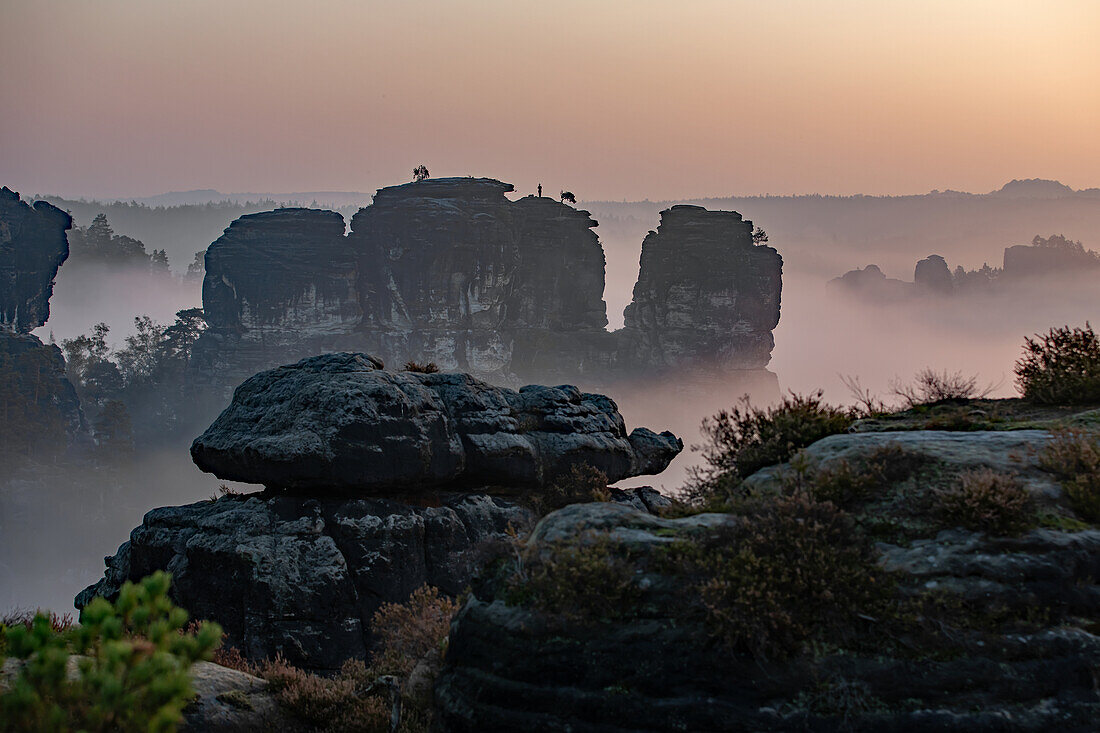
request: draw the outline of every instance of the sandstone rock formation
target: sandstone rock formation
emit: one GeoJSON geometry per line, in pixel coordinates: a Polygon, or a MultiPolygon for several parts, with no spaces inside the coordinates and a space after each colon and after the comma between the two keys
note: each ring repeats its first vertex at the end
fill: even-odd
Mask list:
{"type": "MultiPolygon", "coordinates": [[[[570,563],[585,546],[621,564],[621,581],[632,589],[628,605],[606,606],[592,618],[558,617],[489,582],[477,584],[453,625],[445,665],[436,688],[438,729],[457,733],[486,730],[659,731],[674,730],[767,731],[986,731],[1093,730],[1100,708],[1094,684],[1100,644],[1095,625],[1100,617],[1100,532],[1036,529],[1019,537],[1003,537],[951,528],[896,544],[885,536],[875,549],[880,566],[897,580],[896,593],[925,609],[922,615],[856,617],[849,629],[793,655],[756,657],[721,644],[708,629],[705,610],[687,611],[698,592],[697,580],[676,570],[674,549],[709,535],[727,537],[743,519],[734,514],[707,514],[667,520],[606,503],[569,506],[543,519],[527,544],[527,562],[570,563]]],[[[587,588],[579,593],[599,597],[602,588],[587,588]]]]}
{"type": "MultiPolygon", "coordinates": [[[[151,510],[107,564],[105,577],[76,597],[80,608],[96,596],[115,597],[123,584],[161,569],[173,573],[172,597],[195,617],[218,621],[232,644],[253,660],[282,654],[296,666],[335,672],[347,658],[366,658],[371,646],[370,618],[383,602],[404,602],[412,591],[426,583],[454,596],[462,591],[479,567],[480,546],[532,521],[531,511],[498,495],[535,492],[582,463],[603,470],[611,480],[663,470],[684,445],[676,436],[638,428],[628,435],[613,400],[601,395],[580,393],[575,387],[528,386],[518,391],[493,387],[464,374],[385,372],[378,360],[362,354],[330,353],[258,374],[236,389],[232,403],[191,448],[195,463],[221,477],[268,485],[269,492],[151,510]]],[[[612,500],[652,512],[669,502],[647,487],[613,493],[612,500]]]]}
{"type": "Polygon", "coordinates": [[[933,254],[917,262],[914,273],[914,282],[917,287],[933,293],[950,294],[954,288],[952,275],[946,261],[942,256],[933,254]]]}
{"type": "Polygon", "coordinates": [[[460,594],[472,575],[477,544],[529,521],[526,509],[488,496],[453,496],[434,507],[415,507],[384,499],[351,500],[248,495],[151,510],[113,557],[108,557],[105,577],[76,597],[80,608],[96,596],[114,599],[125,580],[138,580],[160,568],[173,573],[172,597],[195,618],[215,620],[224,627],[228,644],[255,660],[282,654],[297,667],[334,672],[348,658],[365,658],[371,646],[370,618],[383,602],[404,602],[411,592],[427,582],[450,594],[460,594]]]}
{"type": "Polygon", "coordinates": [[[642,247],[640,272],[632,300],[624,312],[624,336],[640,362],[661,370],[701,367],[722,370],[751,369],[765,365],[774,343],[771,331],[779,322],[782,259],[773,248],[753,244],[753,225],[736,212],[710,211],[698,206],[678,205],[661,213],[660,227],[645,238],[642,247]]]}
{"type": "Polygon", "coordinates": [[[629,434],[614,402],[603,395],[583,394],[574,387],[527,386],[517,392],[491,386],[462,373],[427,374],[383,371],[364,354],[336,353],[311,358],[253,376],[237,389],[230,405],[191,448],[196,465],[224,479],[260,483],[269,487],[366,495],[431,492],[443,487],[506,487],[510,492],[548,484],[577,464],[586,463],[603,471],[611,482],[638,475],[660,473],[684,446],[672,433],[657,434],[640,427],[629,434]]]}
{"type": "Polygon", "coordinates": [[[751,244],[751,224],[732,212],[709,212],[697,207],[677,207],[662,214],[662,226],[644,248],[639,286],[626,329],[609,334],[604,300],[604,255],[588,213],[544,197],[505,198],[514,187],[493,179],[443,178],[379,189],[372,204],[355,214],[346,237],[338,214],[290,208],[240,218],[208,249],[203,294],[209,328],[196,346],[194,363],[199,374],[215,384],[231,386],[257,370],[327,351],[363,351],[392,364],[423,360],[499,383],[578,381],[599,385],[625,377],[650,377],[689,368],[762,369],[768,362],[779,309],[781,259],[774,249],[751,244]]]}
{"type": "Polygon", "coordinates": [[[66,437],[71,441],[85,426],[76,391],[66,375],[64,359],[58,346],[44,344],[29,332],[45,323],[49,315],[49,301],[58,269],[69,255],[66,233],[73,221],[68,214],[41,200],[31,205],[22,201],[17,193],[3,186],[0,190],[0,371],[5,377],[0,384],[0,401],[5,405],[3,449],[13,454],[35,452],[40,448],[59,448],[66,437]],[[51,446],[38,445],[43,442],[55,444],[51,446]]]}
{"type": "Polygon", "coordinates": [[[20,200],[19,194],[3,186],[0,190],[0,332],[27,333],[45,323],[49,315],[49,301],[58,269],[69,255],[66,232],[72,226],[72,219],[68,214],[42,200],[30,205],[20,200]]]}

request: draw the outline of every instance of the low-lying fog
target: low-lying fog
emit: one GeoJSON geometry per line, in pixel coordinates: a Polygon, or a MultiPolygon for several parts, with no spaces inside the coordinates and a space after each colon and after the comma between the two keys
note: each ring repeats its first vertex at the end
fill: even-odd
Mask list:
{"type": "MultiPolygon", "coordinates": [[[[642,425],[658,430],[673,429],[688,445],[699,442],[699,421],[750,392],[758,404],[772,400],[782,389],[805,393],[821,388],[833,403],[850,403],[851,397],[840,376],[857,376],[863,386],[888,400],[892,382],[908,380],[924,366],[975,376],[997,396],[1015,395],[1012,368],[1025,336],[1061,324],[1081,325],[1099,312],[1100,283],[1085,277],[1037,281],[1001,294],[914,299],[893,303],[855,299],[825,290],[828,279],[873,262],[882,265],[888,276],[911,280],[913,263],[935,250],[953,266],[978,267],[983,260],[999,264],[1002,247],[1029,241],[1036,231],[1024,230],[961,255],[918,241],[879,252],[871,246],[825,252],[819,242],[783,240],[767,220],[760,221],[785,259],[781,322],[775,332],[775,347],[770,369],[779,379],[759,375],[715,385],[684,387],[671,377],[666,389],[623,387],[613,393],[631,427],[642,425]]],[[[147,510],[158,506],[188,503],[212,496],[221,482],[195,469],[184,443],[175,450],[140,457],[124,475],[87,477],[60,472],[32,485],[11,484],[0,507],[0,612],[14,606],[71,610],[73,594],[102,575],[102,556],[112,554],[147,510]]],[[[176,310],[201,304],[200,285],[174,280],[170,286],[131,276],[107,277],[95,283],[72,281],[63,267],[52,299],[50,323],[36,332],[44,339],[73,337],[102,320],[112,326],[112,340],[119,346],[136,315],[148,314],[161,323],[170,323],[176,310]]],[[[607,300],[612,329],[622,324],[622,308],[630,301],[644,229],[657,227],[655,210],[652,221],[597,229],[608,255],[607,300]]],[[[674,493],[698,456],[688,449],[663,475],[632,480],[627,485],[652,484],[674,493]]],[[[1100,232],[1066,232],[1067,236],[1083,240],[1086,247],[1100,245],[1100,232]]]]}

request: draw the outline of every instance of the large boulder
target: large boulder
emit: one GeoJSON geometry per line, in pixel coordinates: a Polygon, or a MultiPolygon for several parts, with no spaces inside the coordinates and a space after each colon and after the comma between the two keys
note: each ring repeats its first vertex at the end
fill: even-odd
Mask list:
{"type": "Polygon", "coordinates": [[[159,569],[173,573],[172,598],[195,618],[218,621],[227,633],[227,643],[253,659],[269,658],[280,652],[293,664],[312,670],[335,672],[347,658],[365,658],[374,640],[368,622],[383,602],[405,602],[413,590],[427,583],[455,596],[465,588],[475,568],[479,543],[504,535],[510,526],[521,527],[530,522],[528,510],[489,496],[442,497],[439,506],[411,506],[388,500],[352,500],[230,495],[217,500],[151,510],[113,557],[107,557],[105,577],[76,597],[80,609],[98,595],[113,600],[126,580],[136,581],[159,569]]]}
{"type": "Polygon", "coordinates": [[[69,252],[66,233],[71,227],[72,219],[68,214],[44,201],[37,201],[32,205],[21,201],[19,194],[3,186],[0,190],[0,331],[26,333],[44,324],[49,316],[49,301],[58,269],[68,256],[69,252]]]}
{"type": "Polygon", "coordinates": [[[314,357],[253,376],[235,391],[231,404],[194,443],[191,450],[196,465],[220,478],[262,484],[272,488],[378,495],[429,493],[441,488],[503,487],[512,491],[546,485],[582,462],[603,471],[610,481],[662,471],[683,448],[682,441],[671,434],[639,428],[628,434],[616,404],[606,396],[582,393],[573,386],[527,386],[518,391],[495,387],[463,374],[392,372],[379,369],[379,362],[363,354],[337,353],[314,357]]]}

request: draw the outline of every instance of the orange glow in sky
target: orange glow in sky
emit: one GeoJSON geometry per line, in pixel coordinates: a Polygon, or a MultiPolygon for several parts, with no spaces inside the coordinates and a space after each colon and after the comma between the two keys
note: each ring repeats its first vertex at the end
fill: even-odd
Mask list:
{"type": "Polygon", "coordinates": [[[421,161],[436,175],[487,175],[514,182],[520,190],[569,188],[582,199],[651,199],[762,193],[921,193],[937,187],[986,192],[1015,177],[1056,178],[1076,188],[1100,186],[1100,7],[1094,0],[858,0],[741,2],[734,0],[545,0],[212,1],[5,0],[0,10],[0,183],[27,192],[98,196],[136,196],[196,188],[242,191],[363,190],[406,180],[421,161]]]}

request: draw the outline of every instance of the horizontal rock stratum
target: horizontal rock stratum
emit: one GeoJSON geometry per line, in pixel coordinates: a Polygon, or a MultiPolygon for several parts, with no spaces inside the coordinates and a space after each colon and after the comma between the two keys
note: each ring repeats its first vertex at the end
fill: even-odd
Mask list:
{"type": "Polygon", "coordinates": [[[583,393],[573,386],[528,386],[517,391],[492,386],[463,373],[392,372],[378,368],[378,361],[364,354],[334,352],[256,374],[236,389],[230,405],[192,445],[191,454],[198,467],[223,479],[263,484],[269,488],[333,492],[360,495],[403,495],[440,489],[499,487],[508,492],[547,485],[579,463],[591,465],[606,474],[610,481],[662,471],[684,446],[675,435],[638,428],[629,433],[614,401],[602,395],[583,393]]]}

